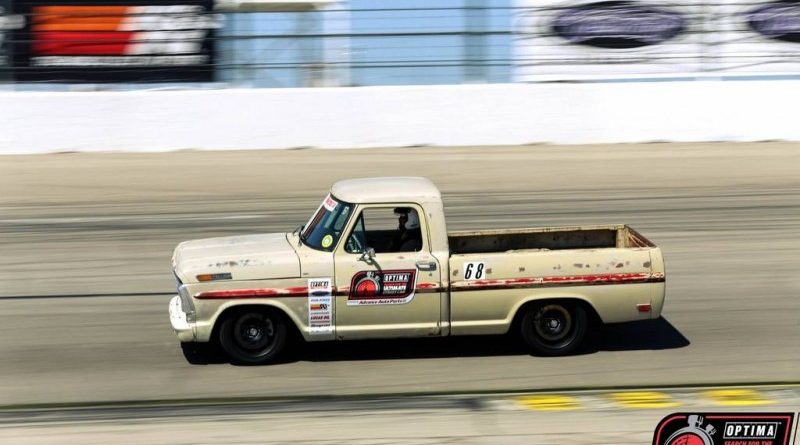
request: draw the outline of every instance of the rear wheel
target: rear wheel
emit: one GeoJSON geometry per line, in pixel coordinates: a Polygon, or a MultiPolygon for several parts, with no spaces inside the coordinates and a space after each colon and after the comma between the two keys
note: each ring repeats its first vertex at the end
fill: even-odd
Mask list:
{"type": "Polygon", "coordinates": [[[522,338],[535,354],[550,356],[558,356],[568,354],[576,349],[584,339],[587,330],[588,322],[586,312],[580,305],[572,302],[553,301],[540,303],[529,306],[522,317],[520,326],[522,338]]]}
{"type": "Polygon", "coordinates": [[[274,361],[284,348],[287,338],[287,325],[283,316],[275,311],[265,310],[250,309],[236,312],[227,317],[220,326],[219,335],[220,344],[229,357],[235,362],[243,364],[264,364],[274,361]]]}

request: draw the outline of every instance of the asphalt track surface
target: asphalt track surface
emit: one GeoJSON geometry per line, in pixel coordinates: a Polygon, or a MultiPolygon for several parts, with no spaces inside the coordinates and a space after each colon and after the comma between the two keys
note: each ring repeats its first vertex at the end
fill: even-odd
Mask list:
{"type": "Polygon", "coordinates": [[[180,152],[161,154],[67,154],[0,157],[0,405],[14,405],[139,400],[469,392],[562,388],[800,381],[800,146],[786,143],[755,144],[656,144],[623,146],[434,148],[322,151],[180,152]],[[435,339],[309,345],[294,352],[282,365],[238,368],[208,354],[185,357],[168,324],[167,303],[174,290],[169,263],[172,248],[183,239],[288,230],[304,222],[336,179],[384,175],[428,175],[443,190],[450,229],[628,223],[662,247],[667,261],[667,301],[661,321],[609,327],[597,335],[596,345],[568,358],[531,357],[506,337],[435,339]]]}
{"type": "Polygon", "coordinates": [[[688,388],[646,393],[589,391],[522,395],[501,394],[406,397],[367,397],[321,400],[312,398],[300,400],[254,401],[244,403],[219,403],[120,405],[41,410],[0,410],[0,442],[14,444],[106,445],[110,443],[161,445],[204,444],[381,445],[393,444],[412,445],[450,444],[475,445],[512,445],[551,444],[589,445],[640,445],[650,443],[659,420],[677,411],[698,414],[728,411],[793,412],[800,403],[800,387],[763,387],[720,391],[750,393],[751,397],[735,400],[726,397],[724,402],[710,398],[708,388],[688,388]]]}

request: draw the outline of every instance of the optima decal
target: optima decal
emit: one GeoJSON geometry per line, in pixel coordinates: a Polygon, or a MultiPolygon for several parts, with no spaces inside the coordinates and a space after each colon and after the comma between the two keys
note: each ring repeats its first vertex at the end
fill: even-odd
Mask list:
{"type": "Polygon", "coordinates": [[[765,4],[758,7],[746,14],[748,24],[752,30],[768,38],[789,42],[800,43],[800,1],[794,0],[783,1],[765,4]]]}
{"type": "Polygon", "coordinates": [[[416,270],[363,271],[359,272],[354,275],[351,281],[350,293],[348,297],[348,305],[369,305],[402,304],[408,303],[414,298],[416,282],[416,270]]]}
{"type": "Polygon", "coordinates": [[[723,413],[691,414],[677,413],[666,417],[659,422],[654,433],[653,445],[789,445],[794,413],[723,413]]]}
{"type": "Polygon", "coordinates": [[[567,40],[571,43],[602,48],[619,49],[635,48],[659,44],[675,37],[685,30],[686,25],[685,20],[680,13],[665,9],[642,5],[631,1],[605,1],[588,4],[567,9],[556,16],[551,25],[553,33],[567,40]]]}

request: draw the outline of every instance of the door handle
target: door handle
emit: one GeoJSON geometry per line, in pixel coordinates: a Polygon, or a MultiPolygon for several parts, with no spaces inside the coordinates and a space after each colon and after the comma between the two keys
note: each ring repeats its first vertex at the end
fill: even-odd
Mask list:
{"type": "Polygon", "coordinates": [[[422,271],[434,271],[436,270],[437,266],[436,262],[430,261],[419,261],[415,263],[417,268],[418,269],[422,271]]]}

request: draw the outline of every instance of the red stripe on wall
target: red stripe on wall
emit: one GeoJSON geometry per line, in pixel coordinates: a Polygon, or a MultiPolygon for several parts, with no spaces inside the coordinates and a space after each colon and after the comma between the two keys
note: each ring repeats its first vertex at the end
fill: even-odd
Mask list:
{"type": "Polygon", "coordinates": [[[134,36],[134,32],[35,32],[32,44],[32,52],[38,56],[102,56],[125,55],[125,49],[134,36]]]}

